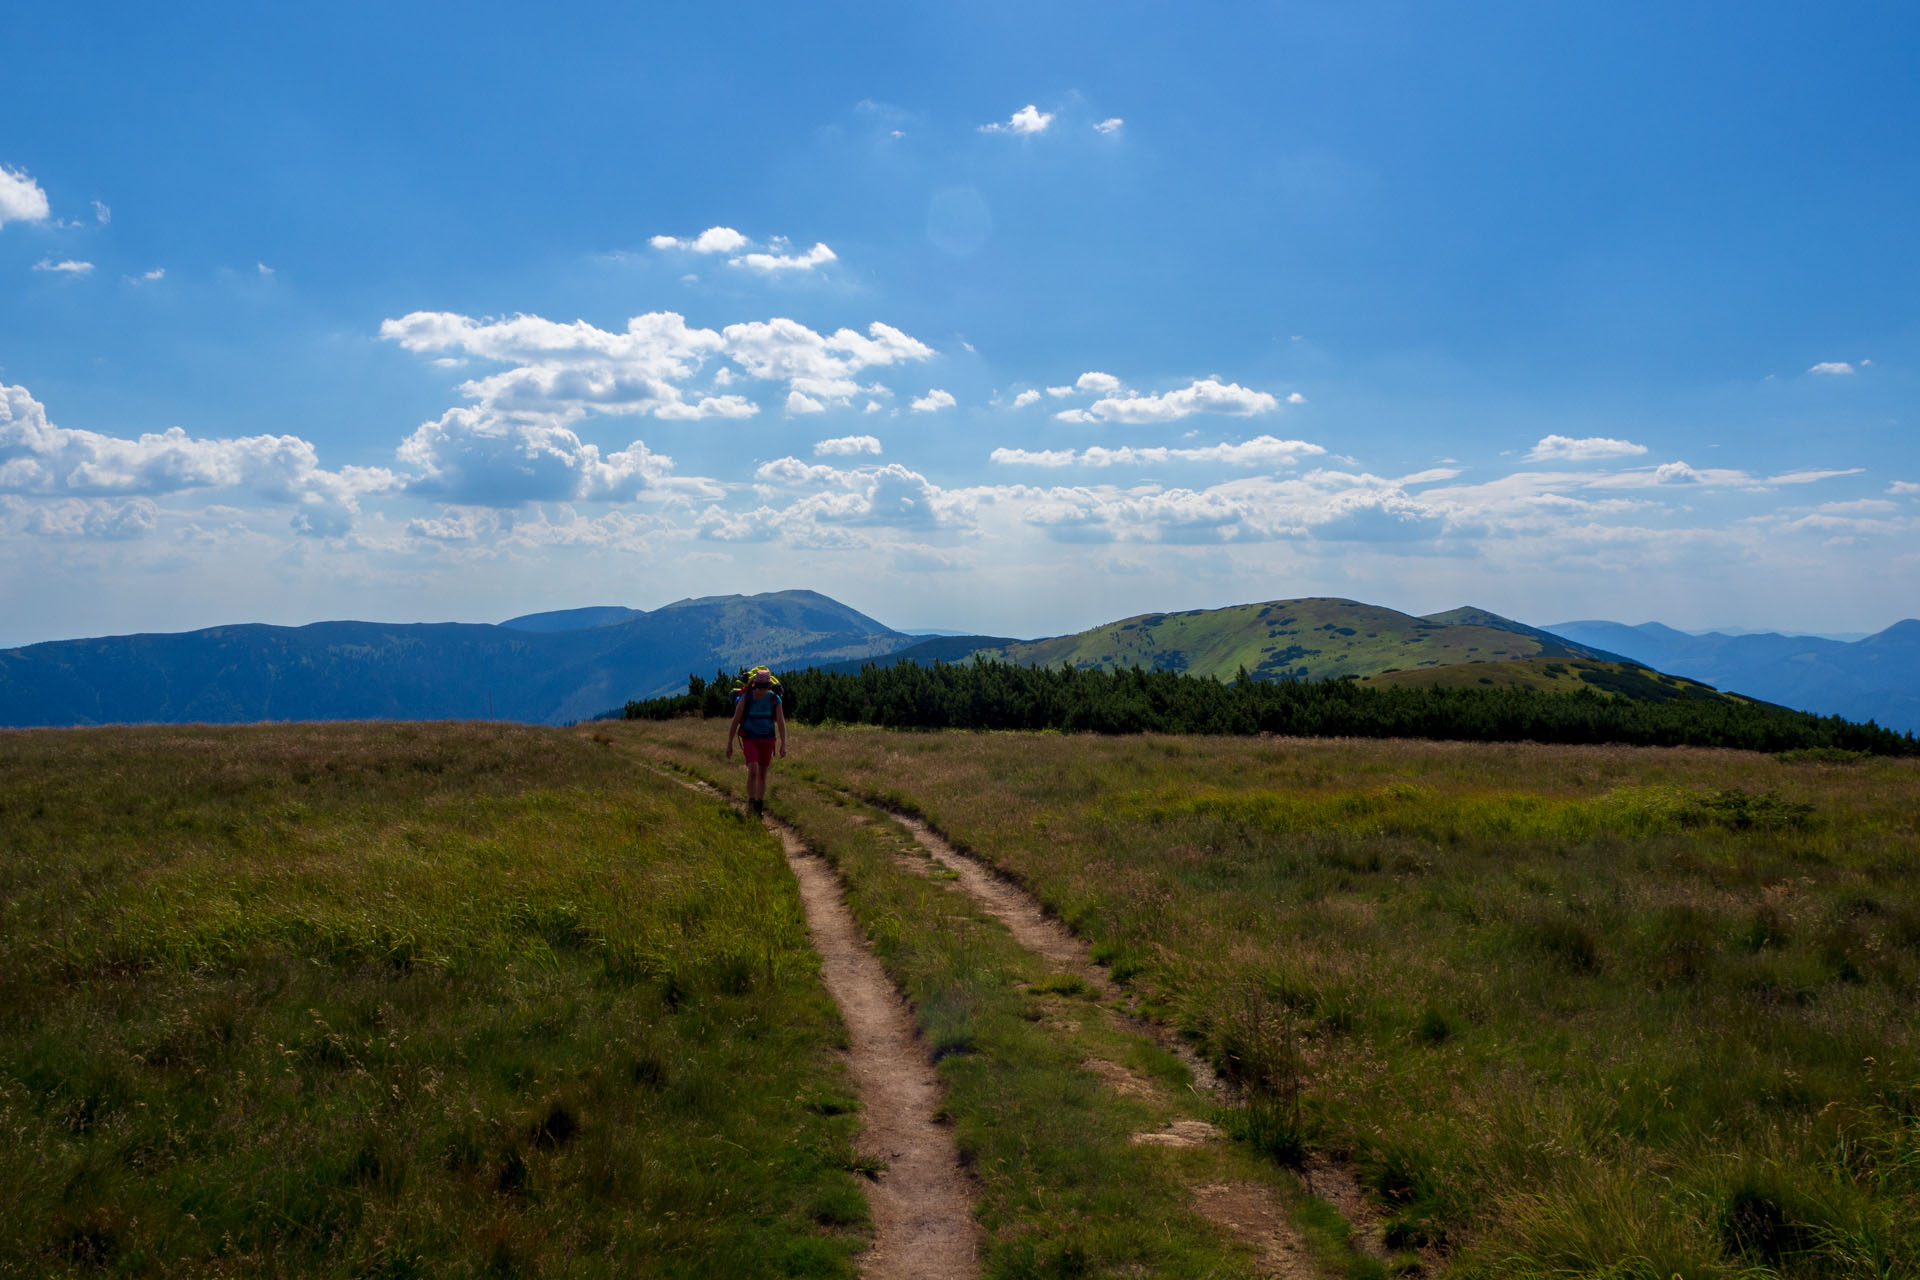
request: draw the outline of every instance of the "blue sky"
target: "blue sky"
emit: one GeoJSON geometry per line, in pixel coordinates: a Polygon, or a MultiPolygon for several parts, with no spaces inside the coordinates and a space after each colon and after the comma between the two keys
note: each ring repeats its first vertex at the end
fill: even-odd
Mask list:
{"type": "Polygon", "coordinates": [[[1705,626],[1871,632],[1915,612],[1920,595],[1920,456],[1912,433],[1920,339],[1920,11],[1901,5],[976,4],[945,6],[582,6],[559,17],[516,6],[331,5],[282,18],[253,6],[9,5],[0,37],[0,644],[252,620],[492,620],[540,609],[810,586],[897,626],[1051,635],[1138,612],[1334,594],[1421,613],[1471,602],[1537,624],[1587,616],[1705,626]]]}

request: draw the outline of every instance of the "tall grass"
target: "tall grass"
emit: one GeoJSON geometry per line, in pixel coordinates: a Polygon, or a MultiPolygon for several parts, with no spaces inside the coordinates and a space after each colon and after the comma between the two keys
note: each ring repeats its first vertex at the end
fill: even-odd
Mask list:
{"type": "Polygon", "coordinates": [[[1728,751],[998,734],[916,734],[848,729],[805,731],[793,760],[835,786],[913,804],[944,830],[1031,887],[1158,1010],[1231,1071],[1261,1081],[1276,1103],[1254,1135],[1290,1159],[1296,1088],[1299,1141],[1352,1162],[1387,1216],[1390,1242],[1441,1249],[1453,1275],[1920,1275],[1920,771],[1909,761],[1834,763],[1728,751]]]}
{"type": "Polygon", "coordinates": [[[603,745],[558,731],[486,725],[326,725],[232,729],[158,728],[0,734],[0,1200],[7,1205],[0,1274],[553,1275],[849,1275],[867,1223],[851,1145],[855,1107],[834,1052],[845,1034],[819,980],[792,882],[766,834],[642,774],[603,745]]]}
{"type": "MultiPolygon", "coordinates": [[[[776,768],[771,807],[834,864],[847,889],[847,902],[914,1010],[918,1028],[946,1090],[945,1110],[962,1161],[980,1187],[977,1210],[984,1232],[981,1275],[999,1280],[1050,1277],[1233,1277],[1263,1274],[1246,1251],[1192,1208],[1194,1186],[1265,1178],[1284,1187],[1287,1182],[1241,1152],[1217,1146],[1180,1150],[1134,1143],[1133,1134],[1212,1114],[1177,1058],[1104,1008],[1087,984],[1028,951],[937,868],[900,828],[836,794],[819,792],[776,768]],[[1098,1065],[1135,1079],[1139,1087],[1116,1094],[1098,1065]]],[[[610,731],[724,787],[739,787],[741,770],[720,766],[717,738],[692,721],[670,726],[619,726],[610,731]]],[[[1320,1233],[1327,1274],[1376,1275],[1377,1267],[1344,1251],[1344,1234],[1320,1233]]]]}

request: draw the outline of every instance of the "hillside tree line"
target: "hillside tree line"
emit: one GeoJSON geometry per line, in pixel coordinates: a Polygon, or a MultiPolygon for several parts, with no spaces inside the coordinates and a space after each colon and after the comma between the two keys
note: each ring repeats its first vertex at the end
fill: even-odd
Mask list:
{"type": "MultiPolygon", "coordinates": [[[[1050,730],[1066,732],[1311,736],[1722,747],[1761,751],[1816,750],[1896,755],[1920,755],[1920,739],[1884,728],[1760,703],[1708,696],[1646,700],[1614,696],[1588,686],[1567,694],[1514,687],[1363,686],[1352,679],[1267,681],[1242,673],[1233,681],[1134,667],[1112,671],[1021,665],[980,659],[964,663],[866,663],[857,674],[804,669],[780,677],[787,718],[799,724],[845,723],[904,729],[1050,730]]],[[[625,718],[730,717],[742,675],[720,671],[710,680],[690,674],[687,693],[626,703],[625,718]]]]}

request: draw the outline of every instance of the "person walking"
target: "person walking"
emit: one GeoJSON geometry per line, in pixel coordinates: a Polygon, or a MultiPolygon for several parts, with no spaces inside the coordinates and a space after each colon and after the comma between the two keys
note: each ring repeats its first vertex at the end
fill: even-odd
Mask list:
{"type": "Polygon", "coordinates": [[[757,817],[763,815],[768,769],[776,749],[782,759],[786,754],[786,724],[781,696],[774,692],[772,674],[767,667],[757,667],[748,675],[729,727],[726,752],[729,760],[733,758],[735,737],[739,739],[748,772],[748,804],[750,813],[757,817]]]}

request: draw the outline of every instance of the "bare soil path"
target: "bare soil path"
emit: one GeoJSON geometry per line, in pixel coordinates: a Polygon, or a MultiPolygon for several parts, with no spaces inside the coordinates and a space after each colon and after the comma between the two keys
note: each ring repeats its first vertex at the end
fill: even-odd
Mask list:
{"type": "Polygon", "coordinates": [[[971,1214],[972,1191],[958,1163],[951,1135],[935,1119],[942,1097],[937,1077],[904,1005],[844,903],[837,875],[787,828],[771,822],[799,884],[813,943],[822,960],[823,979],[847,1023],[850,1042],[849,1069],[865,1110],[860,1152],[886,1162],[868,1195],[876,1226],[875,1243],[863,1259],[862,1274],[875,1280],[951,1280],[974,1275],[977,1265],[976,1229],[971,1214]]]}
{"type": "MultiPolygon", "coordinates": [[[[936,1120],[942,1099],[940,1084],[906,1005],[868,945],[844,898],[837,873],[783,824],[762,819],[779,840],[787,862],[796,879],[813,947],[822,960],[822,978],[849,1031],[848,1070],[862,1104],[863,1128],[856,1149],[882,1165],[867,1194],[875,1225],[874,1243],[861,1259],[861,1274],[869,1280],[967,1280],[978,1271],[978,1231],[972,1215],[973,1190],[958,1161],[951,1133],[936,1120]]],[[[719,799],[729,799],[713,786],[683,778],[648,764],[665,778],[719,799]]]]}

